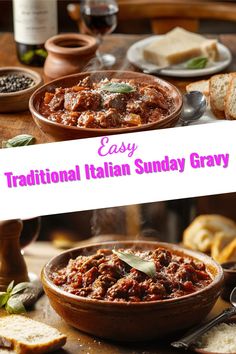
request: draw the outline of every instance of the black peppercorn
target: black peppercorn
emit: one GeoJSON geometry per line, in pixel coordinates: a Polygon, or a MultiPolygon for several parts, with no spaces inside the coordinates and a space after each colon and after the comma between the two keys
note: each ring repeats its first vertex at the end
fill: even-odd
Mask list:
{"type": "Polygon", "coordinates": [[[34,84],[34,80],[31,78],[24,75],[10,74],[9,75],[5,75],[0,77],[0,93],[9,93],[24,90],[30,87],[34,84]]]}

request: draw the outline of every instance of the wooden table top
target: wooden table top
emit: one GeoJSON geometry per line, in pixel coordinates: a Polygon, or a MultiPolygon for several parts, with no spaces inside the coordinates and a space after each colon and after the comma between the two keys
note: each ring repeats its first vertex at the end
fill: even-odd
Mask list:
{"type": "MultiPolygon", "coordinates": [[[[0,114],[0,145],[2,140],[6,140],[14,136],[25,133],[35,136],[37,143],[43,143],[50,142],[50,140],[36,125],[33,120],[29,111],[22,112],[11,114],[0,114]]],[[[112,69],[123,70],[138,70],[126,60],[126,53],[129,47],[135,42],[145,37],[141,35],[120,35],[114,34],[106,37],[102,46],[101,47],[101,51],[113,53],[117,57],[117,62],[112,69]]],[[[7,66],[23,66],[17,59],[12,33],[2,33],[0,36],[0,67],[7,66]]],[[[236,71],[236,34],[231,35],[221,35],[218,39],[230,49],[234,58],[228,70],[229,71],[236,71]]],[[[197,77],[191,80],[181,79],[165,78],[183,90],[188,82],[197,80],[197,77]]],[[[44,70],[41,68],[31,68],[42,74],[44,70]]],[[[96,65],[95,67],[89,69],[96,69],[96,65]]]]}
{"type": "MultiPolygon", "coordinates": [[[[168,342],[161,340],[157,342],[127,344],[110,342],[87,335],[69,326],[54,312],[49,303],[48,299],[44,294],[37,303],[34,310],[27,314],[32,318],[44,322],[57,328],[68,336],[67,344],[65,346],[63,350],[57,351],[57,354],[106,354],[110,353],[115,354],[176,354],[192,353],[189,351],[182,351],[171,348],[168,342]]],[[[51,245],[49,242],[35,242],[27,248],[26,247],[25,256],[29,272],[33,272],[39,275],[43,266],[45,265],[50,258],[62,252],[51,245]]],[[[215,316],[225,308],[230,305],[219,298],[217,303],[208,318],[215,316]]]]}

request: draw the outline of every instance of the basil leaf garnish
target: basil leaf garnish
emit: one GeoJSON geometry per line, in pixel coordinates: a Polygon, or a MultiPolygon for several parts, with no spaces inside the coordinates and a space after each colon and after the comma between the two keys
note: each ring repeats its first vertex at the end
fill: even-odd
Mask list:
{"type": "Polygon", "coordinates": [[[102,90],[107,91],[113,93],[128,93],[135,92],[136,90],[135,88],[125,83],[121,83],[111,82],[107,84],[106,84],[101,87],[102,90]]]}
{"type": "Polygon", "coordinates": [[[10,296],[7,292],[1,292],[0,295],[0,308],[6,305],[7,302],[10,296]]]}
{"type": "Polygon", "coordinates": [[[5,307],[6,311],[11,314],[15,314],[24,313],[26,312],[26,310],[21,300],[19,300],[17,295],[11,296],[7,303],[5,307]]]}
{"type": "Polygon", "coordinates": [[[201,56],[193,58],[186,62],[186,65],[187,69],[200,69],[205,68],[208,62],[208,58],[203,56],[201,56]]]}
{"type": "Polygon", "coordinates": [[[8,285],[7,289],[7,293],[10,293],[12,290],[14,286],[14,280],[8,285]]]}
{"type": "Polygon", "coordinates": [[[149,261],[145,260],[138,256],[125,252],[124,252],[113,250],[112,252],[116,255],[117,255],[119,259],[126,263],[130,266],[144,273],[150,277],[152,278],[156,276],[156,267],[154,261],[149,261]]]}
{"type": "Polygon", "coordinates": [[[12,292],[11,290],[11,295],[14,295],[18,293],[23,291],[24,290],[29,287],[31,287],[31,283],[27,282],[23,282],[18,284],[13,288],[12,292]]]}

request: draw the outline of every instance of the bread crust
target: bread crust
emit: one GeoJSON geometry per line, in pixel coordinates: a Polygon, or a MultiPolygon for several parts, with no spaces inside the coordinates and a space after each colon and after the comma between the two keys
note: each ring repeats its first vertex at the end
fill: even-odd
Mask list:
{"type": "Polygon", "coordinates": [[[225,115],[226,119],[229,120],[236,120],[236,115],[234,116],[230,114],[230,110],[229,108],[231,95],[234,87],[234,79],[236,79],[236,73],[231,73],[230,76],[231,77],[230,82],[225,99],[224,105],[225,115]]]}
{"type": "MultiPolygon", "coordinates": [[[[200,81],[196,81],[191,83],[186,86],[186,91],[189,92],[193,91],[192,89],[192,85],[193,86],[199,85],[199,87],[202,83],[206,84],[207,82],[209,86],[209,80],[198,80],[200,81]]],[[[201,91],[204,95],[208,97],[209,95],[209,87],[208,90],[205,90],[201,91]]]]}
{"type": "Polygon", "coordinates": [[[211,77],[209,81],[209,91],[210,103],[211,109],[213,113],[216,117],[216,118],[221,119],[225,119],[225,110],[220,110],[216,107],[215,103],[215,99],[213,85],[214,84],[216,80],[218,80],[222,79],[226,75],[228,76],[229,74],[219,74],[211,77]]]}

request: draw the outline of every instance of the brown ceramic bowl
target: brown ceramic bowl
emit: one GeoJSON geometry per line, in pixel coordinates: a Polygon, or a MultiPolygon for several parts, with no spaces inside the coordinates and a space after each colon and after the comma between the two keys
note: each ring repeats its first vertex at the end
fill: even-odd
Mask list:
{"type": "Polygon", "coordinates": [[[30,99],[29,106],[31,113],[36,123],[42,131],[51,136],[55,141],[85,138],[115,134],[127,133],[153,129],[165,128],[174,126],[177,122],[181,113],[182,103],[182,96],[178,89],[169,83],[156,77],[140,73],[133,72],[111,71],[98,71],[96,72],[86,72],[63,77],[53,81],[43,86],[34,93],[30,99]],[[159,121],[142,125],[137,127],[131,127],[107,129],[84,128],[65,125],[50,121],[39,113],[39,105],[43,98],[46,91],[50,91],[54,92],[55,88],[60,87],[70,87],[78,83],[78,81],[86,77],[87,76],[93,76],[94,81],[99,81],[104,78],[110,78],[114,77],[122,79],[134,79],[138,82],[144,82],[148,84],[153,84],[157,83],[167,90],[172,98],[173,96],[175,109],[170,115],[159,121]]]}
{"type": "Polygon", "coordinates": [[[0,112],[8,112],[6,113],[23,111],[28,109],[29,101],[30,97],[34,91],[38,88],[43,84],[43,80],[40,74],[35,71],[26,68],[20,67],[2,67],[0,70],[0,77],[9,74],[17,74],[24,75],[33,79],[35,83],[30,87],[24,90],[8,93],[0,93],[0,112]]]}
{"type": "Polygon", "coordinates": [[[42,271],[42,280],[44,289],[54,310],[69,324],[89,334],[108,339],[123,341],[135,341],[148,340],[172,334],[177,331],[186,329],[200,322],[209,313],[220,294],[222,288],[223,278],[223,272],[221,267],[212,259],[206,255],[188,250],[178,246],[171,244],[147,241],[125,241],[123,242],[107,242],[69,250],[55,257],[46,265],[42,271]],[[158,247],[163,247],[176,254],[188,256],[205,263],[207,269],[211,275],[213,280],[211,284],[200,290],[192,294],[173,299],[159,301],[135,303],[123,303],[100,300],[96,300],[70,294],[62,290],[57,286],[53,284],[49,277],[50,273],[65,266],[70,258],[75,258],[79,255],[90,255],[95,253],[97,249],[104,248],[112,249],[115,247],[140,249],[143,250],[152,250],[158,247]]]}

